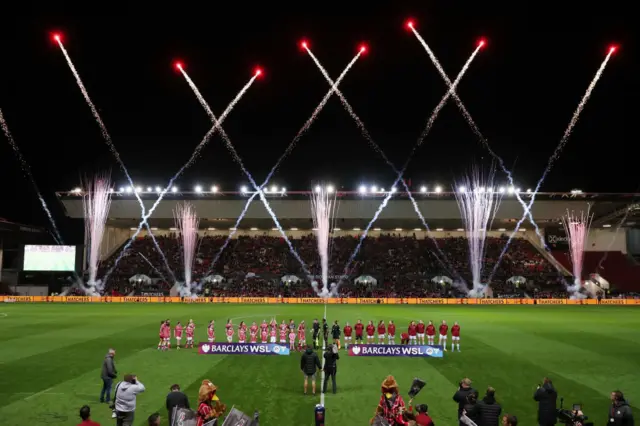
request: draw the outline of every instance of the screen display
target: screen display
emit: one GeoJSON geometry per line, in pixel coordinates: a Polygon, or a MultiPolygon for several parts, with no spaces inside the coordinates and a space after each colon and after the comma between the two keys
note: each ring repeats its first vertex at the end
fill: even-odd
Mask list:
{"type": "Polygon", "coordinates": [[[74,271],[76,259],[76,246],[49,245],[25,245],[24,254],[23,271],[74,271]]]}

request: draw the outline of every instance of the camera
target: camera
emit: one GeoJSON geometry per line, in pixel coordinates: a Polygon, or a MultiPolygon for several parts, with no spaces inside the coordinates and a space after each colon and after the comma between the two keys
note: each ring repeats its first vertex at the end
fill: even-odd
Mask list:
{"type": "Polygon", "coordinates": [[[557,418],[561,424],[569,425],[574,426],[594,426],[593,422],[586,423],[589,417],[582,413],[582,404],[573,404],[571,411],[563,408],[563,398],[561,398],[561,407],[556,411],[557,418]]]}

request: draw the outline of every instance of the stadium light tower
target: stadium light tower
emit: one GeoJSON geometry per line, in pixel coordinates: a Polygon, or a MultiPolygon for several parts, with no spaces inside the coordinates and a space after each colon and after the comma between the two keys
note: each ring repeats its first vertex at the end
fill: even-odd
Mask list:
{"type": "Polygon", "coordinates": [[[365,185],[361,185],[359,188],[359,193],[362,194],[366,194],[367,190],[366,186],[365,185]]]}

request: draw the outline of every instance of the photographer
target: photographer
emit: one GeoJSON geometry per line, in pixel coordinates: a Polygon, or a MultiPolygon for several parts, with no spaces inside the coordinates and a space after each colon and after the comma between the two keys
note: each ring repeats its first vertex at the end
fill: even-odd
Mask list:
{"type": "MultiPolygon", "coordinates": [[[[469,378],[465,378],[459,383],[459,388],[454,395],[453,399],[458,405],[458,412],[457,417],[459,420],[463,413],[464,407],[467,403],[467,399],[470,393],[475,390],[471,387],[472,382],[469,378]]],[[[460,426],[464,425],[465,423],[459,422],[460,426]]]]}
{"type": "Polygon", "coordinates": [[[541,386],[539,384],[534,394],[534,400],[538,402],[538,424],[541,426],[554,426],[557,422],[557,393],[550,379],[545,377],[541,386]]]}
{"type": "Polygon", "coordinates": [[[610,425],[621,426],[634,426],[634,420],[631,408],[626,401],[622,392],[618,390],[611,393],[611,404],[608,417],[610,425]]]}
{"type": "Polygon", "coordinates": [[[134,421],[137,395],[145,391],[145,386],[137,380],[137,376],[130,374],[126,374],[122,382],[118,383],[116,387],[114,399],[114,405],[112,406],[115,410],[117,421],[117,426],[132,426],[134,421]]]}
{"type": "Polygon", "coordinates": [[[472,390],[467,397],[466,403],[463,408],[463,413],[473,422],[477,425],[480,425],[480,415],[479,410],[477,405],[477,401],[479,397],[479,392],[475,390],[472,390]]]}
{"type": "Polygon", "coordinates": [[[307,347],[306,351],[302,354],[300,363],[300,367],[304,375],[304,394],[307,395],[308,383],[309,379],[311,379],[312,385],[312,392],[314,396],[316,393],[316,374],[317,370],[321,370],[322,368],[319,358],[316,352],[311,349],[312,348],[307,347]]]}
{"type": "Polygon", "coordinates": [[[329,376],[332,380],[332,387],[334,395],[337,391],[336,377],[337,371],[337,360],[339,359],[339,355],[337,346],[332,345],[326,348],[324,355],[324,361],[325,359],[324,367],[325,377],[323,385],[322,393],[326,393],[329,376]]]}
{"type": "Polygon", "coordinates": [[[497,402],[495,396],[495,389],[489,386],[482,400],[477,403],[477,408],[480,421],[479,425],[484,426],[499,426],[500,422],[500,415],[502,411],[502,407],[497,402]]]}
{"type": "Polygon", "coordinates": [[[318,349],[318,340],[320,329],[320,325],[317,319],[314,319],[312,327],[313,332],[312,336],[313,338],[313,347],[314,349],[318,349]]]}

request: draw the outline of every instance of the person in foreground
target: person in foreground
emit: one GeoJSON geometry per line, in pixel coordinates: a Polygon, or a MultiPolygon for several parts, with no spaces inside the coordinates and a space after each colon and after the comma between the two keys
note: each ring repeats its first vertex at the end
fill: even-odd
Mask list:
{"type": "Polygon", "coordinates": [[[518,422],[517,416],[513,415],[505,414],[502,419],[502,426],[517,426],[518,422]]]}
{"type": "Polygon", "coordinates": [[[325,359],[324,367],[325,377],[322,392],[325,393],[327,392],[329,378],[331,377],[332,381],[332,390],[334,394],[337,392],[336,373],[337,375],[337,361],[339,357],[338,349],[336,345],[329,345],[324,354],[324,361],[325,359]]]}
{"type": "Polygon", "coordinates": [[[482,426],[500,426],[500,415],[502,411],[502,407],[497,403],[495,396],[495,389],[491,387],[488,387],[485,395],[482,400],[478,402],[476,406],[478,413],[478,417],[482,426]]]}
{"type": "Polygon", "coordinates": [[[166,398],[166,408],[168,411],[168,417],[170,426],[172,423],[172,419],[174,408],[190,408],[189,402],[187,396],[180,390],[180,386],[177,384],[171,385],[170,391],[166,398]]]}
{"type": "Polygon", "coordinates": [[[198,414],[197,426],[201,426],[210,421],[219,418],[226,410],[226,405],[221,402],[216,395],[217,388],[210,380],[203,380],[203,381],[199,390],[197,416],[198,414]]]}
{"type": "MultiPolygon", "coordinates": [[[[458,405],[458,411],[457,418],[460,419],[463,413],[464,408],[468,401],[468,396],[475,390],[471,387],[472,381],[468,378],[464,378],[460,383],[459,388],[454,395],[453,399],[458,405]]],[[[463,426],[464,424],[463,422],[459,422],[459,426],[463,426]]]]}
{"type": "MultiPolygon", "coordinates": [[[[149,416],[147,420],[148,424],[148,426],[160,426],[161,424],[161,417],[159,413],[153,413],[153,414],[149,416]]],[[[169,423],[170,425],[172,424],[170,423],[169,423]]]]}
{"type": "Polygon", "coordinates": [[[109,350],[103,361],[101,372],[101,378],[103,382],[103,386],[100,395],[100,402],[103,403],[103,402],[110,403],[111,397],[111,391],[112,387],[113,379],[117,377],[117,371],[115,366],[114,359],[116,351],[113,349],[109,349],[109,350]]]}
{"type": "Polygon", "coordinates": [[[116,414],[117,426],[132,426],[134,421],[136,405],[137,395],[145,391],[145,386],[137,380],[137,376],[130,374],[126,374],[122,382],[117,384],[114,397],[114,407],[116,414]]]}
{"type": "Polygon", "coordinates": [[[91,420],[90,415],[91,417],[90,408],[88,405],[84,405],[86,406],[81,407],[79,414],[82,420],[83,421],[77,425],[79,426],[100,426],[100,424],[91,420]]]}
{"type": "Polygon", "coordinates": [[[631,408],[625,399],[623,393],[618,390],[611,392],[611,401],[612,403],[610,407],[608,417],[610,425],[621,426],[634,426],[634,420],[631,408]]]}
{"type": "Polygon", "coordinates": [[[394,377],[389,374],[382,383],[381,388],[381,395],[379,403],[376,409],[375,417],[370,420],[370,425],[385,424],[380,422],[381,418],[390,426],[404,426],[410,424],[404,417],[406,410],[405,404],[403,399],[399,393],[399,387],[394,377]]]}
{"type": "Polygon", "coordinates": [[[557,392],[554,387],[552,382],[547,376],[543,380],[543,384],[538,386],[534,394],[534,400],[538,402],[538,426],[554,426],[557,422],[557,392]]]}
{"type": "Polygon", "coordinates": [[[308,382],[310,378],[312,385],[312,392],[314,396],[316,393],[316,372],[322,369],[321,363],[319,358],[317,354],[314,350],[309,347],[307,347],[305,351],[301,356],[300,367],[304,375],[304,394],[307,395],[308,386],[308,382]]]}

